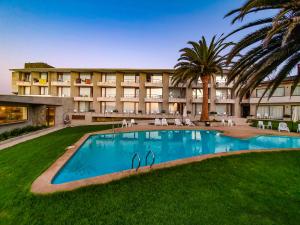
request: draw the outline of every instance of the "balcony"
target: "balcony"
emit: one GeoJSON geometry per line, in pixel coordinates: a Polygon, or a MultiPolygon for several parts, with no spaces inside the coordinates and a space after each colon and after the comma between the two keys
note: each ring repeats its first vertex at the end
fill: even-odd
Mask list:
{"type": "MultiPolygon", "coordinates": [[[[201,82],[195,82],[197,83],[192,83],[192,88],[203,88],[203,83],[201,82]]],[[[211,86],[210,82],[208,85],[209,89],[211,86]]]]}
{"type": "Polygon", "coordinates": [[[116,101],[116,97],[114,96],[104,96],[100,97],[97,97],[97,101],[102,102],[115,102],[116,101]]]}
{"type": "Polygon", "coordinates": [[[121,82],[121,86],[124,87],[139,87],[140,83],[132,81],[123,81],[125,82],[121,82]]]}
{"type": "Polygon", "coordinates": [[[48,86],[49,84],[47,80],[45,79],[34,79],[33,84],[31,85],[36,86],[48,86]]]}
{"type": "Polygon", "coordinates": [[[163,102],[162,95],[152,95],[148,96],[145,98],[145,102],[163,102]]]}
{"type": "Polygon", "coordinates": [[[74,86],[83,87],[92,87],[93,85],[92,81],[91,80],[91,79],[82,80],[79,78],[74,82],[74,86]]]}
{"type": "MultiPolygon", "coordinates": [[[[185,88],[186,86],[186,84],[182,83],[178,83],[178,85],[176,87],[180,88],[181,87],[185,88]]],[[[171,79],[169,82],[169,87],[174,87],[176,86],[172,84],[171,79]]]]}
{"type": "Polygon", "coordinates": [[[216,96],[215,103],[224,104],[234,104],[235,102],[235,100],[230,98],[231,97],[221,96],[216,96]]]}
{"type": "Polygon", "coordinates": [[[31,82],[29,81],[18,81],[17,80],[16,85],[21,86],[31,86],[31,82]]]}
{"type": "Polygon", "coordinates": [[[139,102],[139,97],[134,95],[123,95],[125,96],[121,97],[121,101],[126,102],[139,102]]]}
{"type": "Polygon", "coordinates": [[[177,103],[175,102],[184,103],[186,102],[186,98],[184,97],[169,97],[169,102],[172,103],[177,103]]]}
{"type": "Polygon", "coordinates": [[[78,97],[74,97],[74,101],[79,101],[88,102],[92,102],[93,101],[93,97],[89,96],[76,96],[78,97]]]}
{"type": "Polygon", "coordinates": [[[106,87],[116,87],[116,81],[111,81],[113,80],[109,81],[103,81],[97,82],[97,86],[106,87]]]}
{"type": "Polygon", "coordinates": [[[52,81],[51,84],[51,86],[63,86],[61,87],[66,86],[67,87],[71,85],[70,81],[52,81]]]}
{"type": "MultiPolygon", "coordinates": [[[[299,103],[300,101],[300,96],[283,96],[279,97],[271,97],[269,100],[268,97],[263,97],[260,103],[262,104],[275,103],[279,103],[286,104],[287,102],[290,103],[299,103]]],[[[260,98],[252,97],[250,99],[250,104],[256,104],[258,103],[260,98]]]]}
{"type": "Polygon", "coordinates": [[[151,80],[151,82],[145,82],[145,87],[163,87],[163,85],[162,80],[153,80],[155,79],[151,80]]]}

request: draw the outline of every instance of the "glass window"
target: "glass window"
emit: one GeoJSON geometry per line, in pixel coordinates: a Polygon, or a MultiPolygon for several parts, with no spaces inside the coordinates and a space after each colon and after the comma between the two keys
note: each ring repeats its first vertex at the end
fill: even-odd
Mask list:
{"type": "Polygon", "coordinates": [[[294,91],[293,94],[295,96],[300,96],[300,86],[297,86],[294,91]]]}
{"type": "Polygon", "coordinates": [[[136,113],[138,110],[138,103],[130,102],[124,102],[123,105],[123,112],[126,113],[136,113]]]}
{"type": "Polygon", "coordinates": [[[23,121],[28,119],[28,112],[27,107],[23,107],[5,106],[0,106],[0,124],[11,123],[17,122],[19,121],[23,121]]]}
{"type": "Polygon", "coordinates": [[[22,80],[22,81],[29,82],[31,81],[31,73],[24,73],[22,80]]]}
{"type": "Polygon", "coordinates": [[[226,105],[218,104],[216,106],[216,110],[217,114],[222,115],[226,115],[227,113],[227,106],[226,105]]]}
{"type": "Polygon", "coordinates": [[[88,112],[90,109],[90,102],[79,102],[79,112],[88,112]]]}
{"type": "Polygon", "coordinates": [[[203,96],[203,89],[193,89],[193,98],[202,98],[203,96]]]}
{"type": "Polygon", "coordinates": [[[41,73],[40,77],[41,79],[46,81],[47,83],[48,79],[48,73],[46,72],[42,72],[44,73],[41,73]]]}
{"type": "Polygon", "coordinates": [[[124,90],[124,97],[136,97],[136,89],[134,88],[124,88],[123,92],[124,90]]]}
{"type": "Polygon", "coordinates": [[[152,114],[161,113],[162,109],[162,103],[146,103],[146,113],[148,114],[152,114]]]}
{"type": "Polygon", "coordinates": [[[230,94],[229,90],[223,89],[217,89],[216,92],[216,98],[219,99],[225,99],[230,98],[230,94]]]}
{"type": "Polygon", "coordinates": [[[102,97],[116,97],[116,88],[102,88],[102,97]]]}
{"type": "Polygon", "coordinates": [[[48,87],[40,87],[40,95],[48,95],[48,87]]]}
{"type": "Polygon", "coordinates": [[[151,82],[154,83],[162,83],[162,74],[154,74],[153,73],[151,82]]]}
{"type": "MultiPolygon", "coordinates": [[[[256,89],[256,97],[258,98],[262,97],[262,96],[266,89],[256,89]]],[[[267,97],[269,95],[269,91],[266,92],[268,93],[265,93],[264,97],[267,97]]]]}
{"type": "Polygon", "coordinates": [[[257,111],[257,116],[260,117],[268,117],[269,115],[269,107],[267,106],[258,106],[257,111]]]}
{"type": "Polygon", "coordinates": [[[133,83],[138,83],[139,81],[139,76],[134,74],[125,74],[124,77],[124,82],[133,83]]]}
{"type": "Polygon", "coordinates": [[[24,95],[30,95],[30,87],[24,87],[24,95]]]}
{"type": "Polygon", "coordinates": [[[170,88],[169,93],[169,97],[172,98],[185,98],[185,89],[175,88],[170,88]]]}
{"type": "Polygon", "coordinates": [[[91,74],[89,73],[80,73],[80,79],[84,81],[89,80],[91,80],[91,74]]]}
{"type": "Polygon", "coordinates": [[[279,97],[284,96],[285,93],[283,92],[285,92],[284,87],[278,87],[273,94],[274,97],[279,97]]]}
{"type": "Polygon", "coordinates": [[[148,88],[146,89],[147,95],[147,97],[150,98],[162,98],[162,88],[148,88]]]}
{"type": "Polygon", "coordinates": [[[226,83],[227,81],[227,77],[226,76],[222,76],[218,75],[216,77],[216,83],[226,83]]]}
{"type": "Polygon", "coordinates": [[[79,89],[79,93],[80,97],[92,97],[91,90],[91,88],[87,87],[80,87],[79,89]]]}
{"type": "Polygon", "coordinates": [[[61,97],[70,97],[71,95],[71,91],[70,87],[59,87],[58,90],[58,96],[61,97]]]}
{"type": "Polygon", "coordinates": [[[101,112],[104,113],[112,113],[116,108],[116,103],[114,102],[102,102],[101,105],[101,112]]]}
{"type": "Polygon", "coordinates": [[[284,109],[283,108],[285,107],[281,106],[270,106],[269,111],[270,111],[270,115],[269,116],[274,119],[282,119],[283,117],[283,113],[284,109]]]}
{"type": "Polygon", "coordinates": [[[71,74],[69,73],[58,73],[58,81],[63,82],[70,82],[71,78],[71,74]]]}
{"type": "Polygon", "coordinates": [[[116,74],[103,74],[102,77],[102,82],[115,83],[116,81],[116,74]]]}
{"type": "Polygon", "coordinates": [[[194,111],[195,115],[200,115],[202,111],[202,105],[203,104],[198,103],[194,104],[194,111]]]}

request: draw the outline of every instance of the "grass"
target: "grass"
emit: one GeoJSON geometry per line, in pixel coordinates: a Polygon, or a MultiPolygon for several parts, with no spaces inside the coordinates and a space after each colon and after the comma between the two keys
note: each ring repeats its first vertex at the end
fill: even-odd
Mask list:
{"type": "Polygon", "coordinates": [[[300,218],[300,152],[295,151],[276,153],[256,153],[211,159],[206,161],[152,172],[144,175],[134,176],[105,185],[92,186],[69,192],[63,192],[45,196],[32,195],[29,191],[31,183],[64,152],[65,147],[73,143],[86,132],[108,128],[96,126],[87,126],[66,129],[17,145],[6,150],[0,151],[0,224],[39,224],[44,225],[75,224],[146,224],[165,225],[172,224],[239,225],[257,224],[261,225],[280,224],[299,224],[300,218]]]}

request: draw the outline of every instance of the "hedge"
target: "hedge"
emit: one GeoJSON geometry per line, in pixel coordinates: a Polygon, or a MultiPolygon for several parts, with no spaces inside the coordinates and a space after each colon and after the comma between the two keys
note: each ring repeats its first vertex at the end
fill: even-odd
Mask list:
{"type": "Polygon", "coordinates": [[[48,127],[44,125],[41,126],[28,126],[21,128],[17,128],[10,131],[7,131],[0,134],[0,141],[2,141],[11,138],[15,137],[28,133],[39,130],[46,128],[48,127]]]}
{"type": "Polygon", "coordinates": [[[274,130],[278,130],[278,127],[280,122],[284,122],[287,123],[288,126],[291,132],[297,132],[298,124],[300,124],[300,122],[285,121],[281,120],[252,120],[249,122],[251,122],[251,126],[256,127],[257,127],[258,121],[263,121],[264,125],[267,125],[269,121],[273,122],[272,123],[272,129],[274,130]]]}

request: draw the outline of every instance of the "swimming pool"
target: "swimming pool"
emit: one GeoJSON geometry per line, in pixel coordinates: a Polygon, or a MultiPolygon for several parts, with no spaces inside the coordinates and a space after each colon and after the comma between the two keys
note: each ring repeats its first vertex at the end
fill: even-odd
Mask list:
{"type": "Polygon", "coordinates": [[[242,150],[268,149],[283,148],[300,148],[300,138],[296,137],[278,136],[259,136],[248,139],[242,139],[225,136],[216,131],[194,130],[163,130],[159,131],[144,131],[109,134],[104,134],[92,135],[82,144],[78,150],[67,162],[54,177],[51,182],[53,184],[62,184],[68,182],[104,175],[131,169],[132,167],[132,157],[136,154],[134,162],[134,168],[138,167],[138,158],[140,158],[140,166],[146,166],[146,156],[148,155],[147,165],[152,163],[155,157],[154,164],[157,164],[197,156],[222,152],[242,150]]]}

